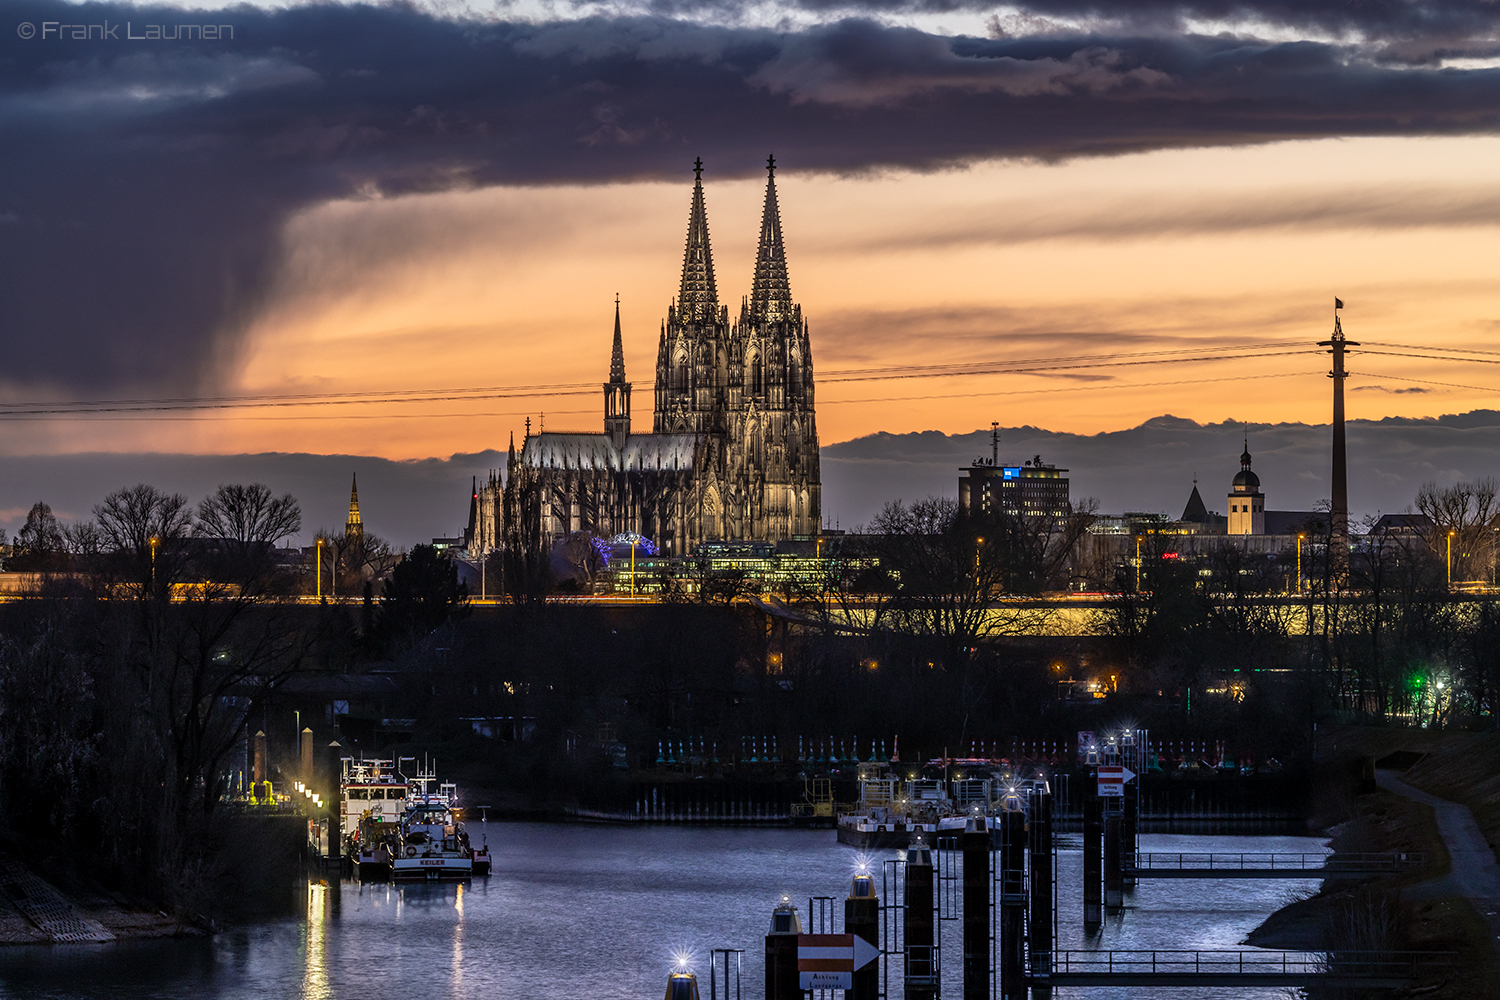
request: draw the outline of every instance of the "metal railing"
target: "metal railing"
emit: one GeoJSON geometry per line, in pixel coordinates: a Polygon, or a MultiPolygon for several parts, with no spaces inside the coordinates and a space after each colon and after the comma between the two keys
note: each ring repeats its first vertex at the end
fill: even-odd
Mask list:
{"type": "Polygon", "coordinates": [[[1331,952],[1235,950],[1215,951],[1155,950],[1104,951],[1070,950],[1050,953],[1052,974],[1163,975],[1299,975],[1356,978],[1418,978],[1451,967],[1455,954],[1445,952],[1331,952]]]}
{"type": "Polygon", "coordinates": [[[1425,861],[1425,854],[1397,851],[1393,853],[1349,853],[1345,854],[1289,853],[1141,853],[1135,855],[1135,869],[1141,871],[1237,871],[1244,870],[1267,871],[1307,871],[1310,876],[1329,871],[1373,873],[1403,871],[1420,867],[1425,861]]]}

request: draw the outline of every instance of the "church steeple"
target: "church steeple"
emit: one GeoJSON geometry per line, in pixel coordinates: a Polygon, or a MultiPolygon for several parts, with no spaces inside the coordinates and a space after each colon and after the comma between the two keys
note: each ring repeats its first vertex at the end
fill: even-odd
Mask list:
{"type": "Polygon", "coordinates": [[[360,538],[363,534],[363,527],[359,507],[357,488],[357,472],[352,479],[350,504],[345,527],[345,538],[360,538]]]}
{"type": "Polygon", "coordinates": [[[617,292],[610,378],[604,386],[605,402],[605,431],[618,451],[623,449],[630,433],[630,402],[631,384],[626,380],[621,329],[619,296],[617,292]]]}
{"type": "Polygon", "coordinates": [[[699,157],[694,164],[695,180],[692,198],[681,283],[677,306],[678,313],[688,318],[706,316],[711,319],[718,310],[718,302],[704,196],[701,182],[702,162],[699,157]]]}
{"type": "Polygon", "coordinates": [[[768,179],[764,203],[762,224],[751,296],[750,309],[752,315],[772,320],[786,318],[791,315],[792,306],[774,175],[775,165],[774,155],[767,159],[768,179]]]}
{"type": "Polygon", "coordinates": [[[625,384],[625,371],[620,316],[620,300],[617,292],[615,300],[615,315],[610,380],[611,384],[625,384]]]}

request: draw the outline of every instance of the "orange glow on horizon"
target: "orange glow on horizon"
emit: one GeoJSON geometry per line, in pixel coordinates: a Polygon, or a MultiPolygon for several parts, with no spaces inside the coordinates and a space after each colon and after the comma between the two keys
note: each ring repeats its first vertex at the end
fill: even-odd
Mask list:
{"type": "MultiPolygon", "coordinates": [[[[1333,296],[1346,300],[1345,330],[1354,341],[1486,349],[1500,320],[1500,287],[1493,274],[1498,138],[1325,140],[1236,149],[1170,151],[1052,165],[1000,162],[927,174],[804,175],[787,163],[776,174],[793,292],[811,323],[816,370],[1073,356],[1192,347],[1213,351],[1266,342],[1316,343],[1331,330],[1333,296]]],[[[226,392],[259,393],[590,383],[586,395],[386,406],[237,411],[28,424],[24,451],[317,452],[412,458],[502,448],[529,416],[551,429],[600,430],[615,294],[619,293],[637,429],[649,429],[657,336],[679,274],[692,173],[679,182],[493,189],[326,204],[287,225],[283,274],[238,351],[225,359],[226,392]]],[[[967,432],[998,422],[1085,433],[1119,429],[1164,412],[1203,421],[1328,421],[1327,359],[1310,353],[1292,357],[1011,375],[818,384],[818,423],[824,445],[881,430],[967,432]]],[[[1349,418],[1435,415],[1494,405],[1492,392],[1453,386],[1500,386],[1500,374],[1465,364],[1351,355],[1349,418]]],[[[719,295],[734,318],[749,287],[764,179],[715,180],[710,163],[705,183],[719,295]]]]}

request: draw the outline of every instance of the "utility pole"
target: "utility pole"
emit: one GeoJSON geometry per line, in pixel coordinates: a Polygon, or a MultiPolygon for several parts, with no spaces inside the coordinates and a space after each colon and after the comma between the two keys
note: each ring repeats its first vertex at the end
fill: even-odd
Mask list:
{"type": "Polygon", "coordinates": [[[1348,504],[1344,396],[1343,384],[1349,373],[1344,369],[1344,353],[1347,348],[1361,346],[1357,343],[1345,341],[1338,312],[1345,307],[1341,299],[1335,298],[1334,330],[1330,341],[1319,342],[1319,346],[1328,347],[1333,359],[1333,367],[1328,376],[1333,379],[1332,456],[1332,500],[1330,514],[1330,547],[1331,573],[1334,581],[1341,581],[1347,569],[1348,553],[1348,504]]]}

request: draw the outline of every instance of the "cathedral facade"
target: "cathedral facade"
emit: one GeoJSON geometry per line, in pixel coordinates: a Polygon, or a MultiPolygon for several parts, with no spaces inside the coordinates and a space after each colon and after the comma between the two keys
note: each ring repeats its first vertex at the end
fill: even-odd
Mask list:
{"type": "Polygon", "coordinates": [[[509,543],[546,548],[580,531],[604,537],[633,532],[651,540],[662,554],[684,555],[706,540],[779,540],[816,534],[821,523],[821,489],[814,405],[814,376],[808,324],[791,295],[774,176],[775,161],[770,159],[759,244],[749,295],[742,298],[736,320],[718,297],[700,163],[696,164],[679,292],[662,323],[655,370],[654,411],[650,433],[637,432],[632,422],[632,383],[627,379],[617,299],[609,379],[603,385],[603,430],[588,433],[528,431],[518,451],[513,439],[504,476],[497,471],[473,491],[468,549],[476,555],[509,543]]]}

